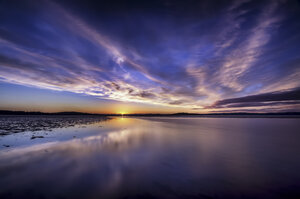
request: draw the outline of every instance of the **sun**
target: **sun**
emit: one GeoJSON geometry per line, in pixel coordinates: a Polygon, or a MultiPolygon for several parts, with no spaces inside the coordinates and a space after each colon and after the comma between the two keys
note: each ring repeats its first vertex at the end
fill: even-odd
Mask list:
{"type": "Polygon", "coordinates": [[[124,114],[128,114],[126,112],[122,111],[118,113],[121,114],[123,117],[124,114]]]}

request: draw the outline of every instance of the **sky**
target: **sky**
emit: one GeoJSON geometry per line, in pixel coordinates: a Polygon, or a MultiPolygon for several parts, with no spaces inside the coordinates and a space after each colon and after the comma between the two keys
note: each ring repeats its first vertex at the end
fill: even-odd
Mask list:
{"type": "Polygon", "coordinates": [[[300,111],[300,1],[292,0],[251,1],[247,0],[226,1],[160,0],[143,1],[139,0],[110,1],[22,0],[0,0],[0,109],[50,112],[69,111],[77,111],[95,113],[172,113],[180,112],[201,113],[230,112],[277,112],[300,111]]]}

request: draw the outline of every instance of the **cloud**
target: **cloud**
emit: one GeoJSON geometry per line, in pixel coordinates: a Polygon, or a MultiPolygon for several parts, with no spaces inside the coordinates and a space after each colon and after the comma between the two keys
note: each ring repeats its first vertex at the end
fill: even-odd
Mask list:
{"type": "Polygon", "coordinates": [[[68,6],[68,2],[37,1],[23,1],[22,6],[16,7],[17,3],[12,0],[4,4],[0,9],[3,19],[0,31],[0,81],[29,86],[77,93],[94,96],[105,99],[154,104],[185,108],[192,111],[225,107],[229,108],[258,107],[270,106],[279,108],[296,105],[298,101],[286,100],[274,100],[276,94],[272,91],[299,87],[299,51],[300,35],[296,30],[297,24],[290,19],[299,15],[292,9],[284,2],[263,2],[241,1],[223,2],[217,5],[210,1],[200,1],[193,5],[174,2],[169,4],[159,3],[149,7],[141,2],[129,7],[130,11],[124,10],[124,5],[100,4],[88,13],[82,11],[80,5],[68,6]],[[238,101],[247,98],[242,96],[263,96],[262,91],[272,97],[273,101],[255,101],[250,97],[250,101],[238,101]]]}
{"type": "Polygon", "coordinates": [[[152,99],[156,97],[157,96],[153,93],[146,91],[142,91],[140,92],[139,92],[135,94],[130,94],[133,96],[137,96],[143,98],[151,98],[152,99]]]}
{"type": "Polygon", "coordinates": [[[281,91],[266,93],[256,95],[252,95],[243,97],[226,99],[215,102],[212,106],[211,106],[207,108],[219,108],[246,107],[265,106],[286,105],[293,105],[300,104],[300,87],[289,90],[281,91]]]}

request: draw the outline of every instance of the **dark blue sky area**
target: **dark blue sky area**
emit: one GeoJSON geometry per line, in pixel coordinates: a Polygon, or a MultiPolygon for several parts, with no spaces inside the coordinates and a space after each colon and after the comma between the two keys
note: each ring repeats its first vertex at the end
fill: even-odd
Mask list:
{"type": "Polygon", "coordinates": [[[179,111],[196,112],[248,111],[253,112],[300,111],[300,1],[250,1],[246,0],[228,1],[118,1],[87,1],[1,0],[0,5],[0,73],[1,109],[55,111],[118,112],[175,112],[179,111]]]}

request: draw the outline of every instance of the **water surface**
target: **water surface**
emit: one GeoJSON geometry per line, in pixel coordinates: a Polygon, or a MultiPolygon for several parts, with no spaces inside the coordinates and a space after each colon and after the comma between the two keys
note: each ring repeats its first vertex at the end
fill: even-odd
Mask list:
{"type": "MultiPolygon", "coordinates": [[[[32,132],[19,133],[0,137],[0,198],[128,198],[300,198],[300,146],[299,119],[237,118],[117,118],[107,121],[83,126],[78,126],[55,130],[48,132],[43,139],[30,139],[32,132]],[[4,147],[8,142],[11,147],[4,147]]],[[[47,133],[41,130],[37,135],[47,133]]]]}

